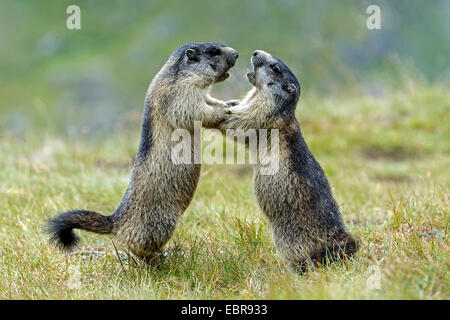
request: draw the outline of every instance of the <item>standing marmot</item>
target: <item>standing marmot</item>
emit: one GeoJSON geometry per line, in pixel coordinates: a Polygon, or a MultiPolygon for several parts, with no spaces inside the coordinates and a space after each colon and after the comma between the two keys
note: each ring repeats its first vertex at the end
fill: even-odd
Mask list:
{"type": "Polygon", "coordinates": [[[139,257],[146,258],[159,249],[171,238],[179,219],[190,203],[197,185],[201,168],[200,164],[175,164],[171,158],[171,150],[174,143],[171,139],[171,133],[178,128],[186,129],[193,133],[195,121],[201,121],[204,127],[215,127],[223,121],[227,112],[225,108],[226,104],[209,96],[207,90],[212,84],[226,79],[230,75],[226,72],[235,64],[238,54],[234,49],[214,42],[195,44],[187,44],[176,49],[151,83],[146,97],[141,139],[130,182],[121,202],[114,214],[107,217],[95,212],[80,210],[68,211],[50,220],[48,227],[52,240],[63,248],[68,249],[77,243],[78,238],[72,229],[76,228],[103,234],[113,234],[115,238],[139,257]]]}
{"type": "MultiPolygon", "coordinates": [[[[334,199],[324,172],[311,153],[302,136],[299,124],[295,117],[295,108],[300,95],[300,86],[298,80],[286,65],[277,58],[263,51],[256,50],[251,59],[254,70],[246,75],[254,87],[239,105],[229,108],[231,112],[228,119],[220,125],[220,130],[233,129],[253,130],[266,129],[279,129],[279,135],[279,159],[279,170],[271,175],[261,175],[262,163],[273,162],[259,158],[254,168],[254,188],[259,205],[273,227],[273,240],[280,255],[289,262],[290,267],[303,269],[309,262],[320,263],[327,257],[331,259],[345,255],[350,256],[357,251],[358,241],[346,230],[337,204],[334,199]]],[[[275,156],[267,151],[266,157],[275,156]]],[[[267,139],[269,145],[271,139],[267,139]]]]}

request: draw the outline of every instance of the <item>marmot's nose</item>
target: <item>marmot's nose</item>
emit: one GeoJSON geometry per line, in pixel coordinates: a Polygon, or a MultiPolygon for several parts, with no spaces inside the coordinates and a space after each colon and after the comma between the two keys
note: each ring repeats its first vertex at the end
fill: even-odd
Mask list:
{"type": "Polygon", "coordinates": [[[230,67],[234,66],[239,55],[237,51],[232,48],[229,48],[229,55],[227,57],[227,61],[230,67]]]}
{"type": "Polygon", "coordinates": [[[231,48],[230,49],[232,57],[236,60],[239,56],[238,52],[235,50],[231,48]]]}
{"type": "Polygon", "coordinates": [[[258,56],[262,57],[267,56],[267,53],[265,51],[261,50],[256,50],[253,52],[253,56],[256,56],[254,57],[258,56]]]}

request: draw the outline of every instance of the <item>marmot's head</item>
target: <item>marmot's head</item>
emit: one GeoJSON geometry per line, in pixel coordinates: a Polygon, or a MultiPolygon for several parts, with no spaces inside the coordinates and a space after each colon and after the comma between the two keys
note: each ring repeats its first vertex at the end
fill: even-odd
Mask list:
{"type": "Polygon", "coordinates": [[[169,75],[175,79],[203,87],[211,85],[214,83],[223,81],[229,77],[228,70],[233,67],[238,57],[238,52],[232,48],[215,42],[207,42],[203,43],[190,43],[182,46],[175,50],[170,59],[171,63],[169,69],[169,75]]]}
{"type": "Polygon", "coordinates": [[[248,79],[258,90],[266,90],[273,96],[276,101],[276,105],[291,105],[295,106],[300,96],[300,85],[296,77],[286,65],[278,58],[262,50],[256,50],[253,54],[251,60],[254,70],[246,74],[248,79]]]}

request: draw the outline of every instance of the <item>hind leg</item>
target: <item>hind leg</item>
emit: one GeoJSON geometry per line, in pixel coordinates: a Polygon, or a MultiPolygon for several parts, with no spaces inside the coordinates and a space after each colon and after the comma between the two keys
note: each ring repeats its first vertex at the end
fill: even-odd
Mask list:
{"type": "Polygon", "coordinates": [[[132,228],[125,228],[116,234],[115,238],[132,253],[137,258],[141,261],[151,264],[160,259],[161,253],[164,246],[170,239],[175,229],[176,225],[175,223],[171,224],[154,223],[148,224],[143,223],[139,225],[137,224],[132,228]]]}
{"type": "Polygon", "coordinates": [[[290,270],[304,272],[309,268],[313,267],[310,257],[311,250],[318,245],[309,237],[301,233],[297,232],[298,229],[288,225],[283,226],[278,226],[274,227],[274,231],[272,236],[277,252],[287,264],[290,270]]]}
{"type": "Polygon", "coordinates": [[[311,254],[310,259],[314,264],[319,265],[330,263],[340,260],[345,260],[353,256],[359,249],[360,245],[360,241],[350,234],[345,232],[343,235],[339,236],[337,240],[334,240],[325,245],[320,249],[315,251],[311,254]]]}
{"type": "Polygon", "coordinates": [[[338,236],[337,240],[329,241],[325,245],[321,242],[315,241],[309,237],[303,236],[290,237],[282,236],[285,233],[280,234],[274,233],[273,237],[277,250],[287,263],[290,269],[294,271],[305,272],[309,269],[339,260],[344,260],[354,255],[358,250],[360,246],[360,241],[348,233],[344,233],[338,236]]]}

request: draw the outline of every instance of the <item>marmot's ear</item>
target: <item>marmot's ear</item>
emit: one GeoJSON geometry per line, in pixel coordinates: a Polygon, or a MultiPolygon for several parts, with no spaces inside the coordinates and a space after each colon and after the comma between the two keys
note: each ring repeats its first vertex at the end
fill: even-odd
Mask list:
{"type": "Polygon", "coordinates": [[[289,83],[286,87],[286,91],[290,94],[292,94],[296,93],[297,89],[295,85],[293,83],[289,83]]]}
{"type": "Polygon", "coordinates": [[[197,55],[197,51],[194,49],[190,49],[192,48],[185,50],[185,53],[188,58],[188,59],[193,60],[198,60],[197,55]]]}

